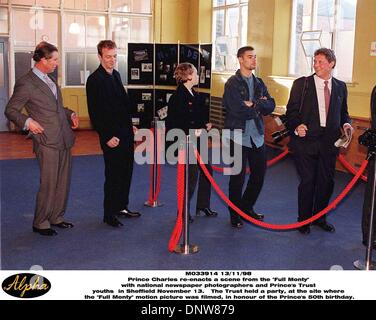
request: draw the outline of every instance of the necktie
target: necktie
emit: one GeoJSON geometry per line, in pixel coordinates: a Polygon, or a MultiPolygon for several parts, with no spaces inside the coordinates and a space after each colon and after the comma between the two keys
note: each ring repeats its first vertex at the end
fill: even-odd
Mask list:
{"type": "Polygon", "coordinates": [[[324,81],[325,86],[324,87],[324,92],[325,104],[326,116],[328,116],[330,104],[330,93],[328,85],[328,81],[324,81]]]}
{"type": "Polygon", "coordinates": [[[44,77],[45,81],[51,90],[55,97],[56,99],[57,97],[57,91],[55,83],[46,75],[44,75],[44,77]]]}

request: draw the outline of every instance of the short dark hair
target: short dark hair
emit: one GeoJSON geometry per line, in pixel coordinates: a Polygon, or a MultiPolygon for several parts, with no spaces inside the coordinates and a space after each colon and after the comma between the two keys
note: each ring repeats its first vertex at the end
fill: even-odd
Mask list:
{"type": "Polygon", "coordinates": [[[114,41],[110,40],[103,40],[99,42],[97,46],[97,50],[99,55],[102,56],[102,50],[105,48],[109,49],[113,49],[117,48],[116,43],[114,41]]]}
{"type": "Polygon", "coordinates": [[[33,58],[34,61],[37,62],[44,58],[47,59],[51,58],[53,52],[58,52],[58,51],[57,47],[47,42],[43,41],[36,46],[36,47],[34,51],[33,58]]]}
{"type": "Polygon", "coordinates": [[[239,48],[237,54],[238,59],[239,57],[243,56],[246,51],[254,51],[254,48],[251,46],[246,46],[239,48]]]}
{"type": "Polygon", "coordinates": [[[194,70],[196,69],[194,65],[190,63],[180,63],[176,68],[174,72],[174,76],[176,80],[177,84],[181,84],[187,82],[189,78],[190,75],[193,74],[194,70]]]}
{"type": "Polygon", "coordinates": [[[328,61],[330,63],[334,61],[333,69],[335,67],[336,63],[336,58],[335,54],[333,50],[328,48],[318,48],[314,53],[315,58],[318,55],[324,55],[328,61]]]}

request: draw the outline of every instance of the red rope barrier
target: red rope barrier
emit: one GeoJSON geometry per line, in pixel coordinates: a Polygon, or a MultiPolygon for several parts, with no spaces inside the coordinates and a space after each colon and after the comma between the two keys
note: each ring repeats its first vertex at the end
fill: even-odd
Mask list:
{"type": "Polygon", "coordinates": [[[179,150],[178,157],[177,180],[177,192],[178,214],[174,229],[171,235],[168,246],[168,251],[173,252],[175,248],[179,241],[182,232],[183,222],[184,199],[185,183],[185,166],[184,162],[185,156],[185,150],[179,150]]]}
{"type": "MultiPolygon", "coordinates": [[[[345,158],[341,153],[338,157],[338,159],[345,168],[351,173],[355,175],[357,172],[357,170],[352,166],[351,165],[345,158]]],[[[367,182],[367,177],[363,175],[361,175],[361,179],[365,182],[367,182]]]]}
{"type": "Polygon", "coordinates": [[[152,205],[154,201],[153,194],[153,165],[151,165],[150,168],[150,178],[149,193],[148,202],[151,206],[152,205]]]}
{"type": "Polygon", "coordinates": [[[343,191],[339,194],[335,200],[324,209],[310,218],[303,221],[290,224],[279,225],[267,223],[257,220],[249,216],[233,204],[227,197],[223,192],[215,181],[212,175],[208,171],[202,161],[199,153],[195,149],[195,154],[199,164],[211,184],[218,194],[225,202],[231,208],[242,217],[250,222],[259,226],[265,228],[276,230],[282,230],[295,229],[311,223],[326,214],[331,210],[337,206],[341,200],[345,197],[355,184],[358,180],[364,171],[369,161],[365,159],[357,173],[348,184],[343,191]]]}
{"type": "MultiPolygon", "coordinates": [[[[270,160],[267,161],[267,165],[268,167],[273,165],[288,155],[289,151],[287,148],[285,151],[284,151],[280,154],[274,158],[270,160]]],[[[224,168],[212,165],[213,170],[219,172],[223,172],[224,170],[224,168]]],[[[250,173],[250,168],[247,168],[246,172],[249,173],[250,173]]]]}
{"type": "MultiPolygon", "coordinates": [[[[161,130],[157,130],[157,150],[155,151],[154,148],[154,142],[150,147],[150,152],[152,152],[153,156],[153,162],[154,160],[154,152],[158,153],[156,157],[157,161],[157,183],[156,190],[154,190],[154,197],[153,194],[154,169],[154,165],[153,163],[150,167],[150,181],[149,194],[148,201],[150,205],[154,204],[158,199],[159,193],[160,193],[161,179],[161,167],[159,159],[161,155],[160,148],[162,138],[161,137],[161,130]]],[[[153,135],[153,140],[154,138],[154,128],[149,129],[153,135]]]]}

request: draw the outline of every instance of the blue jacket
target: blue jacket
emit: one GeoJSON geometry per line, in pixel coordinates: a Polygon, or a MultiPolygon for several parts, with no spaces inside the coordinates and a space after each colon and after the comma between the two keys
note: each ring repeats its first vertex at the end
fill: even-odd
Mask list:
{"type": "Polygon", "coordinates": [[[273,112],[275,108],[275,102],[268,92],[266,87],[261,78],[255,77],[253,74],[254,84],[254,107],[247,107],[244,102],[249,100],[249,91],[248,86],[242,77],[239,69],[234,76],[232,76],[226,81],[222,104],[226,111],[226,115],[224,125],[225,129],[240,129],[245,130],[245,126],[246,120],[254,119],[258,130],[260,134],[264,134],[264,127],[262,115],[267,115],[273,112]],[[266,97],[266,100],[259,98],[266,97]]]}

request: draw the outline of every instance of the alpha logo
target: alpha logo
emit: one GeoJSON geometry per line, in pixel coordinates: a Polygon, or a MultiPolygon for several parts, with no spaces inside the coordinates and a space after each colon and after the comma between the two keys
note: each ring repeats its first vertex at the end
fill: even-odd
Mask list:
{"type": "Polygon", "coordinates": [[[10,276],[3,281],[2,286],[3,291],[10,295],[14,297],[21,298],[35,298],[41,296],[45,294],[49,291],[51,287],[51,283],[48,279],[37,274],[27,273],[21,273],[10,276]]]}

